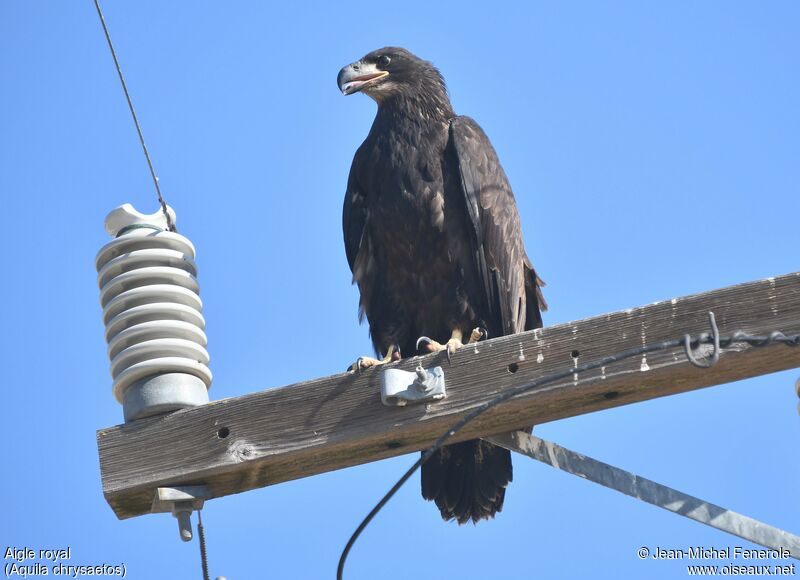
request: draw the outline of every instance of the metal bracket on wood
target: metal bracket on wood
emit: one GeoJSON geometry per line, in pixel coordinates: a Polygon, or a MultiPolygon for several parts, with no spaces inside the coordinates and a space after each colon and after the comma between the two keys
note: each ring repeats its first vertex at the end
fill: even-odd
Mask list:
{"type": "Polygon", "coordinates": [[[521,431],[485,437],[485,440],[510,450],[523,454],[561,470],[591,481],[675,513],[768,548],[788,550],[792,558],[800,559],[800,537],[790,533],[644,478],[521,431]]]}
{"type": "Polygon", "coordinates": [[[381,400],[385,406],[403,406],[409,403],[417,403],[441,399],[446,396],[444,375],[442,367],[435,367],[429,370],[424,369],[419,364],[413,372],[392,368],[384,370],[381,375],[381,400]]]}
{"type": "Polygon", "coordinates": [[[190,541],[193,536],[190,518],[193,511],[202,509],[205,500],[211,498],[211,491],[205,486],[164,487],[157,488],[152,505],[151,513],[172,513],[178,520],[180,536],[184,542],[190,541]]]}

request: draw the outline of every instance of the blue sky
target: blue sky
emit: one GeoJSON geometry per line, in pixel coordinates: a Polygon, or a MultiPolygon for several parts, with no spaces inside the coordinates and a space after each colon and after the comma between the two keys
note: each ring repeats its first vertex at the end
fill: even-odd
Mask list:
{"type": "MultiPolygon", "coordinates": [[[[178,214],[178,226],[196,245],[217,400],[338,372],[370,349],[366,327],[357,325],[357,290],[351,286],[341,238],[341,204],[351,157],[369,129],[376,105],[361,95],[343,98],[334,84],[339,68],[380,45],[402,45],[441,67],[457,112],[475,117],[492,139],[516,193],[528,252],[547,285],[548,325],[796,270],[800,156],[800,5],[787,1],[483,3],[446,2],[232,3],[107,0],[103,6],[166,197],[178,214]]],[[[72,546],[72,564],[126,563],[131,578],[200,578],[197,545],[180,543],[174,521],[164,514],[118,521],[102,497],[94,431],[122,422],[122,410],[112,397],[93,261],[106,239],[102,224],[107,211],[127,201],[144,211],[156,210],[154,192],[92,2],[4,1],[0,6],[0,189],[6,214],[0,306],[4,449],[0,545],[37,548],[72,546]]],[[[519,457],[504,512],[493,522],[461,527],[441,522],[434,506],[421,500],[415,477],[368,528],[350,556],[347,578],[671,578],[685,576],[684,564],[638,560],[638,547],[737,546],[741,541],[519,457]]],[[[543,425],[536,432],[546,438],[790,531],[798,531],[796,443],[800,430],[793,371],[543,425]]],[[[358,521],[415,458],[407,456],[214,500],[205,509],[212,573],[231,579],[333,577],[339,552],[358,521]]]]}

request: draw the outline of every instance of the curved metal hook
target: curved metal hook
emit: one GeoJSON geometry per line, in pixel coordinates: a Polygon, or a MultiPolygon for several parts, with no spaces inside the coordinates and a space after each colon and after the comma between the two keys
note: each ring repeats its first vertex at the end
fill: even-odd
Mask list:
{"type": "MultiPolygon", "coordinates": [[[[695,366],[701,368],[709,368],[718,362],[720,350],[720,340],[718,328],[715,320],[715,316],[713,312],[709,311],[709,322],[711,329],[711,337],[713,340],[713,350],[710,357],[706,361],[702,362],[695,357],[692,351],[691,344],[692,340],[689,334],[684,335],[684,345],[685,353],[689,361],[695,366]]],[[[701,335],[698,341],[699,344],[704,342],[704,335],[701,335]]]]}

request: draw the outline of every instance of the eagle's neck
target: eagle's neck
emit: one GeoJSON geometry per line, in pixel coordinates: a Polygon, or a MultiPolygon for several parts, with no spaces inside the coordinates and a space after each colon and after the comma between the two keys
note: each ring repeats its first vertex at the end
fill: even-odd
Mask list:
{"type": "Polygon", "coordinates": [[[454,113],[445,89],[439,86],[422,86],[412,92],[403,92],[389,96],[378,103],[378,111],[376,117],[376,124],[384,126],[398,126],[398,124],[410,124],[423,127],[446,124],[453,118],[454,113]]]}

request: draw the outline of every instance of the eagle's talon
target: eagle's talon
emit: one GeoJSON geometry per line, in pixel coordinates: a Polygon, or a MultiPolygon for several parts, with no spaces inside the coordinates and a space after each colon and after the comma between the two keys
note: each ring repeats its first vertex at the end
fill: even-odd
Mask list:
{"type": "Polygon", "coordinates": [[[347,372],[361,372],[365,369],[380,363],[381,362],[376,359],[369,357],[359,357],[356,361],[348,367],[347,372]]]}
{"type": "Polygon", "coordinates": [[[451,358],[456,352],[460,348],[464,346],[461,340],[456,338],[451,338],[446,344],[445,348],[447,352],[448,363],[452,363],[451,358]]]}
{"type": "Polygon", "coordinates": [[[416,348],[419,352],[421,343],[426,343],[425,349],[432,353],[440,351],[442,346],[437,342],[426,336],[422,336],[418,338],[416,344],[416,348]]]}
{"type": "Polygon", "coordinates": [[[488,339],[488,332],[485,328],[477,327],[472,330],[467,344],[472,344],[478,342],[482,340],[488,339]]]}
{"type": "Polygon", "coordinates": [[[359,357],[356,362],[349,366],[347,370],[349,372],[361,372],[369,368],[400,360],[401,356],[399,345],[391,345],[387,351],[386,356],[382,359],[378,359],[365,356],[359,357]]]}
{"type": "Polygon", "coordinates": [[[448,362],[451,362],[451,357],[457,350],[463,346],[462,342],[459,337],[454,336],[444,345],[426,336],[423,336],[418,339],[416,345],[419,352],[421,343],[427,351],[431,353],[437,353],[446,350],[448,362]]]}

